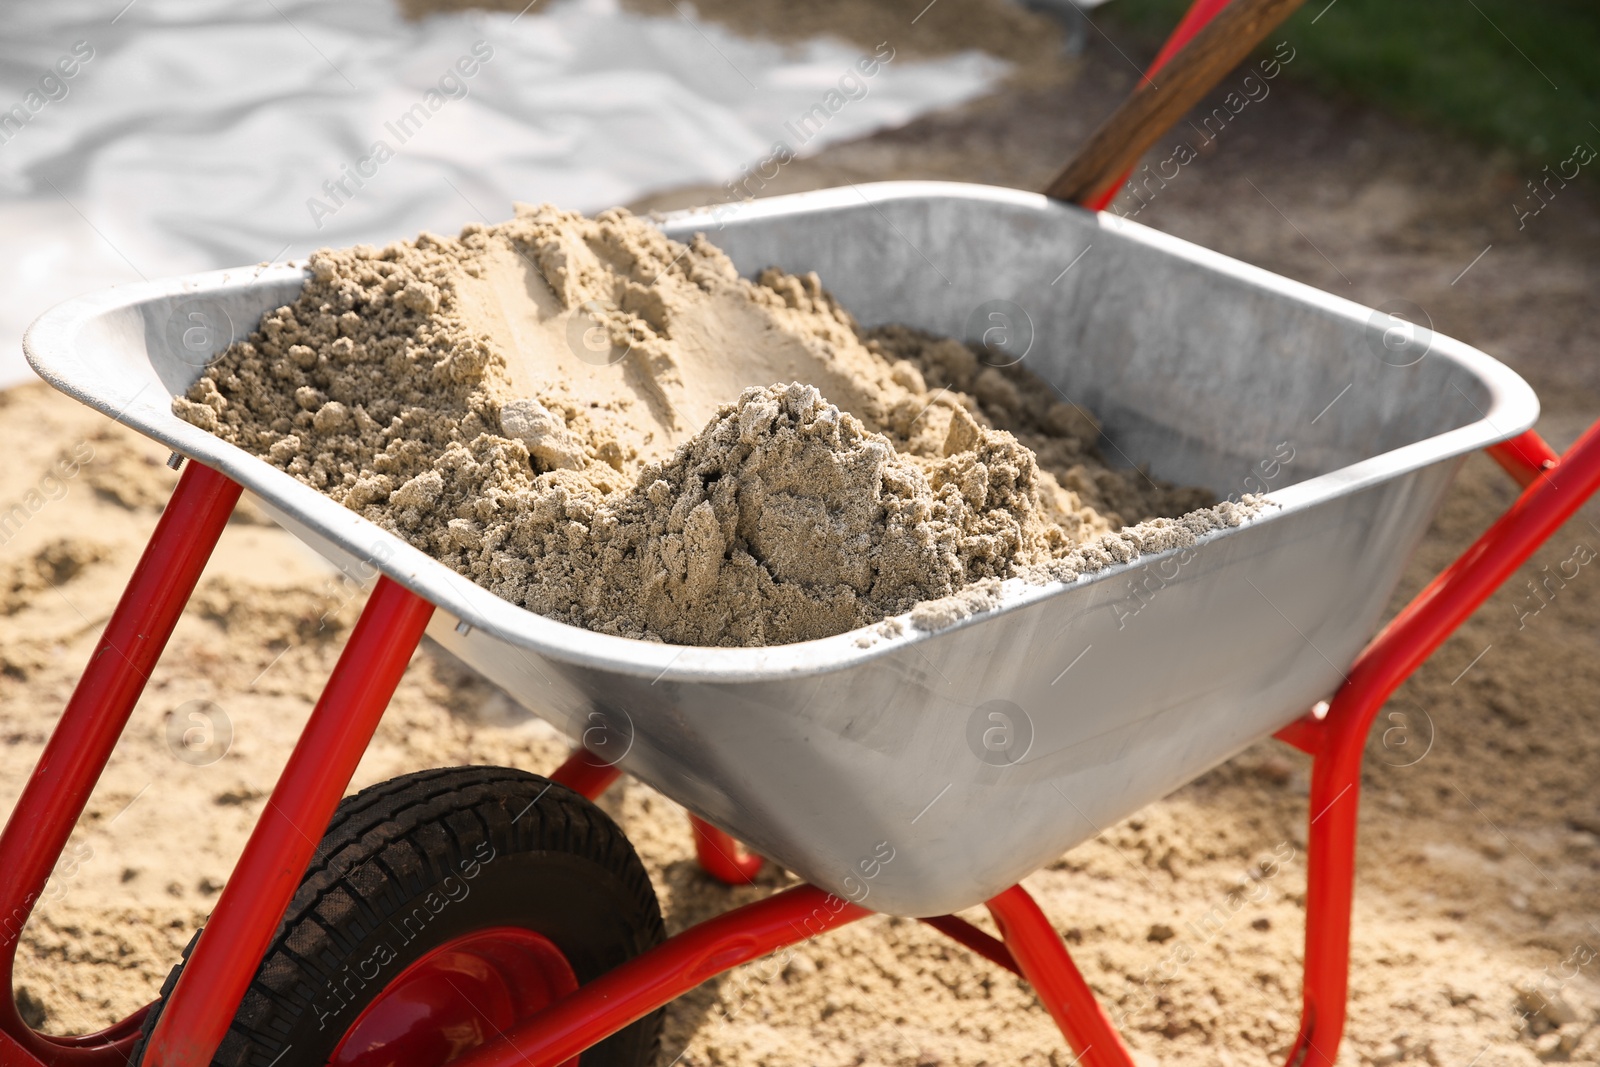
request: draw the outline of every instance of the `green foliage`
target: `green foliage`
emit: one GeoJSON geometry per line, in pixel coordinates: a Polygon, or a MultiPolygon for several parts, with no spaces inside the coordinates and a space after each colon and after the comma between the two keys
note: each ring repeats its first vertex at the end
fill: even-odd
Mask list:
{"type": "MultiPolygon", "coordinates": [[[[1333,0],[1309,0],[1271,39],[1288,39],[1298,52],[1286,74],[1328,90],[1347,94],[1428,126],[1460,134],[1487,146],[1504,148],[1522,160],[1544,162],[1566,157],[1578,141],[1600,147],[1600,5],[1592,0],[1333,0]]],[[[1175,25],[1188,5],[1184,0],[1119,0],[1101,10],[1109,28],[1135,32],[1153,46],[1175,25]]]]}

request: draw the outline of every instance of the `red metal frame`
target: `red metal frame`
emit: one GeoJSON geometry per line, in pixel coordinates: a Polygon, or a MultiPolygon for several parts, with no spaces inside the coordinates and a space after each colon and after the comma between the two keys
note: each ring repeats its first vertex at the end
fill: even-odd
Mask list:
{"type": "Polygon", "coordinates": [[[615,765],[602,762],[586,750],[581,748],[575,750],[564,763],[548,776],[553,781],[566,786],[591,800],[597,799],[617,780],[621,772],[615,765]]]}
{"type": "Polygon", "coordinates": [[[1486,449],[1488,454],[1524,488],[1530,486],[1543,472],[1556,465],[1560,457],[1535,431],[1529,430],[1521,435],[1486,449]]]}
{"type": "MultiPolygon", "coordinates": [[[[728,885],[752,884],[765,863],[763,858],[744,850],[734,838],[694,815],[689,815],[698,864],[709,874],[728,885]]],[[[592,800],[603,794],[620,776],[620,769],[579,747],[549,776],[551,780],[567,786],[592,800]]]]}
{"type": "Polygon", "coordinates": [[[1018,884],[986,902],[1012,956],[1065,1037],[1079,1062],[1087,1067],[1133,1067],[1133,1059],[1072,960],[1062,940],[1031,896],[1018,884]]]}
{"type": "Polygon", "coordinates": [[[600,977],[511,1031],[500,1041],[483,1046],[455,1063],[452,1067],[550,1067],[580,1052],[713,977],[739,965],[871,914],[865,909],[810,885],[796,886],[698,924],[600,977]]]}
{"type": "Polygon", "coordinates": [[[705,871],[726,885],[752,884],[764,865],[763,857],[745,851],[737,840],[696,816],[691,815],[690,819],[698,863],[705,871]]]}
{"type": "Polygon", "coordinates": [[[1537,474],[1509,510],[1386,626],[1356,660],[1324,719],[1301,720],[1295,740],[1312,742],[1313,766],[1309,810],[1307,917],[1303,1015],[1289,1064],[1332,1065],[1343,1030],[1346,1011],[1350,922],[1362,754],[1371,725],[1386,699],[1435,649],[1600,488],[1600,425],[1598,421],[1560,459],[1544,459],[1549,447],[1531,433],[1508,443],[1504,456],[1525,461],[1525,470],[1537,463],[1537,474]]]}
{"type": "Polygon", "coordinates": [[[972,924],[954,915],[944,915],[920,919],[926,924],[944,934],[980,956],[1020,977],[1024,973],[1004,942],[988,934],[972,924]]]}

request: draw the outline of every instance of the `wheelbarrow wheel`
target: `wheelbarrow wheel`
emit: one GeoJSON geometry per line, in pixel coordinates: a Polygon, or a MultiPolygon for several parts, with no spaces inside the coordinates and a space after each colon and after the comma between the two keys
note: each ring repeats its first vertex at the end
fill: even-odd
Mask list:
{"type": "MultiPolygon", "coordinates": [[[[585,797],[539,776],[507,768],[463,767],[417,772],[370,787],[342,801],[213,1061],[231,1067],[272,1063],[279,1067],[441,1066],[501,1034],[554,1000],[655,945],[665,937],[658,902],[642,863],[617,825],[585,797]]],[[[663,1018],[658,1010],[581,1054],[582,1067],[645,1067],[655,1061],[663,1018]]],[[[161,1001],[147,1018],[134,1064],[183,968],[180,962],[163,987],[161,1001]]]]}

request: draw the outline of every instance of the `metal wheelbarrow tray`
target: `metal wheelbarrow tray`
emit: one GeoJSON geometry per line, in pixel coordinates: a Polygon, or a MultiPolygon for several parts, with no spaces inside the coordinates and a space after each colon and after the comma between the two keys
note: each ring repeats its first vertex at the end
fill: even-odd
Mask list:
{"type": "Polygon", "coordinates": [[[575,739],[821,888],[880,912],[930,917],[981,903],[1068,849],[1290,722],[1333,692],[1377,625],[1404,566],[1465,455],[1528,430],[1539,412],[1533,391],[1504,365],[1466,345],[1127,221],[1010,190],[919,181],[850,187],[667,216],[662,227],[680,240],[702,230],[748,275],[768,265],[813,272],[866,325],[899,322],[960,338],[991,301],[1033,337],[1026,364],[1064,397],[1093,411],[1104,424],[1103,455],[1146,463],[1154,476],[1231,495],[1262,493],[1268,505],[1241,526],[1208,535],[1192,549],[1145,556],[1062,585],[1006,584],[1001,606],[935,632],[875,628],[788,646],[732,649],[664,646],[594,633],[543,618],[507,603],[281,471],[172,415],[169,400],[199,376],[207,356],[299,292],[305,272],[281,265],[122,287],[62,304],[35,324],[25,341],[30,362],[54,386],[244,485],[285,526],[352,573],[372,577],[374,567],[437,606],[428,632],[449,650],[575,739]],[[199,322],[216,342],[197,356],[182,331],[199,322]]]}

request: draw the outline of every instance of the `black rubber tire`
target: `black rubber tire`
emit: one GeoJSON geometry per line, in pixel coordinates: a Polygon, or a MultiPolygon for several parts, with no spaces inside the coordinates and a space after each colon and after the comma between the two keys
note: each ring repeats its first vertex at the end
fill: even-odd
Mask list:
{"type": "MultiPolygon", "coordinates": [[[[342,801],[212,1063],[224,1067],[322,1067],[354,1019],[382,988],[383,980],[363,983],[347,969],[387,944],[396,957],[382,968],[390,978],[432,948],[474,930],[507,924],[534,930],[556,943],[583,984],[664,940],[664,926],[649,877],[620,828],[588,799],[545,778],[509,768],[459,767],[415,772],[365,789],[342,801]],[[428,893],[441,894],[449,877],[457,894],[474,862],[478,869],[468,892],[437,911],[402,945],[391,920],[414,913],[428,893]]],[[[582,1054],[582,1067],[650,1067],[658,1054],[663,1011],[656,1011],[582,1054]]],[[[169,975],[130,1062],[140,1063],[143,1047],[182,969],[182,962],[169,975]]]]}

